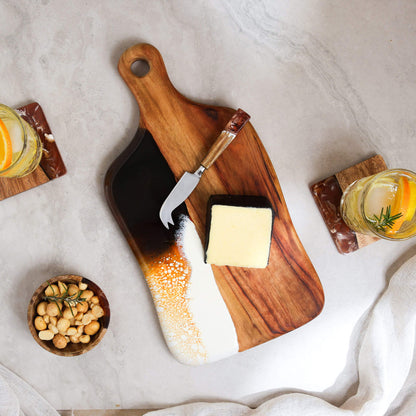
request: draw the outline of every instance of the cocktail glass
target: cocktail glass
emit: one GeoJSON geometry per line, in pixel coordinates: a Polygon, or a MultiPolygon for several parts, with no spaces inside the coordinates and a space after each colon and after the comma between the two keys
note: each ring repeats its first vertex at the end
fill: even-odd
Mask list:
{"type": "Polygon", "coordinates": [[[42,147],[40,139],[35,130],[14,110],[5,105],[0,104],[0,177],[15,178],[27,175],[37,168],[42,155],[42,147]]]}
{"type": "Polygon", "coordinates": [[[416,173],[405,169],[390,169],[374,175],[355,181],[344,191],[341,201],[341,214],[344,221],[350,228],[359,233],[368,234],[390,240],[402,240],[410,238],[416,235],[416,173]]]}

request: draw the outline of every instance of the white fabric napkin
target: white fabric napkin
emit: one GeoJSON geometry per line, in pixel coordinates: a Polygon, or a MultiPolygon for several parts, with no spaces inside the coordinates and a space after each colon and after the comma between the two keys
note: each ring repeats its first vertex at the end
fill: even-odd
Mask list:
{"type": "Polygon", "coordinates": [[[16,375],[1,365],[0,366],[0,416],[59,416],[59,413],[28,384],[16,375]]]}
{"type": "MultiPolygon", "coordinates": [[[[280,395],[264,403],[255,409],[236,403],[195,403],[147,413],[148,416],[300,416],[401,416],[416,415],[416,368],[410,371],[415,354],[416,302],[416,255],[401,267],[392,278],[386,290],[375,305],[369,315],[366,328],[360,341],[357,345],[358,353],[358,368],[359,384],[357,392],[340,407],[336,407],[321,399],[308,394],[294,393],[280,395]]],[[[59,416],[58,412],[51,407],[35,390],[13,373],[0,365],[0,416],[59,416]]]]}
{"type": "Polygon", "coordinates": [[[359,351],[358,366],[359,385],[357,392],[340,407],[336,407],[321,399],[308,394],[294,393],[284,394],[271,399],[254,409],[239,404],[229,403],[195,403],[147,413],[148,416],[274,416],[405,416],[416,415],[416,403],[415,370],[409,375],[415,352],[416,304],[416,255],[403,265],[393,276],[387,288],[370,313],[363,337],[357,346],[359,351]],[[394,406],[393,401],[399,396],[394,406]]]}

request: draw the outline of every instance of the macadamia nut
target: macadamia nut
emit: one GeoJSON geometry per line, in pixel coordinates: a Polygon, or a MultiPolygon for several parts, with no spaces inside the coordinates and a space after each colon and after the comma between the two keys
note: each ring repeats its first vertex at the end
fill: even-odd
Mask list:
{"type": "Polygon", "coordinates": [[[94,296],[90,299],[90,303],[93,304],[99,304],[99,300],[98,296],[94,295],[96,296],[94,296]]]}
{"type": "Polygon", "coordinates": [[[84,313],[87,312],[89,307],[88,302],[79,302],[76,307],[77,311],[80,312],[84,313]]]}
{"type": "Polygon", "coordinates": [[[47,327],[47,325],[42,316],[37,316],[34,321],[34,325],[37,330],[41,331],[46,329],[47,327]]]}
{"type": "Polygon", "coordinates": [[[82,320],[82,324],[84,325],[88,325],[91,321],[96,319],[94,315],[90,312],[88,312],[83,316],[82,320]]]}
{"type": "Polygon", "coordinates": [[[100,325],[98,321],[92,321],[92,322],[85,326],[84,330],[85,334],[89,335],[93,335],[97,333],[100,328],[100,325]]]}
{"type": "Polygon", "coordinates": [[[56,326],[51,323],[48,325],[48,329],[55,335],[56,333],[57,335],[59,331],[58,330],[56,326]]]}
{"type": "Polygon", "coordinates": [[[104,315],[104,311],[102,307],[98,305],[96,305],[92,307],[91,310],[92,313],[97,319],[103,317],[104,315]]]}
{"type": "Polygon", "coordinates": [[[65,293],[67,290],[67,285],[64,283],[60,281],[59,280],[58,285],[59,291],[61,295],[65,293]]]}
{"type": "Polygon", "coordinates": [[[57,324],[57,328],[59,332],[61,332],[65,333],[70,326],[70,322],[68,319],[62,318],[58,320],[57,324]]]}
{"type": "Polygon", "coordinates": [[[73,336],[77,334],[77,329],[74,327],[69,327],[66,332],[66,335],[71,336],[73,336]]]}
{"type": "Polygon", "coordinates": [[[77,336],[74,335],[69,337],[70,338],[70,342],[76,344],[76,343],[80,343],[79,336],[77,336]]]}
{"type": "Polygon", "coordinates": [[[65,308],[62,314],[64,318],[68,319],[68,320],[74,317],[73,311],[68,307],[69,308],[65,308]]]}
{"type": "Polygon", "coordinates": [[[37,307],[37,314],[42,316],[46,314],[46,310],[48,303],[43,301],[44,302],[40,302],[37,307]]]}
{"type": "Polygon", "coordinates": [[[87,301],[89,301],[94,295],[93,291],[89,290],[85,290],[83,291],[82,292],[81,297],[85,299],[87,301]]]}
{"type": "Polygon", "coordinates": [[[52,340],[54,337],[54,333],[52,331],[48,330],[43,330],[38,333],[40,340],[52,340]]]}
{"type": "Polygon", "coordinates": [[[48,315],[52,317],[56,316],[60,314],[60,310],[57,304],[55,303],[49,303],[46,308],[46,312],[48,315]]]}
{"type": "Polygon", "coordinates": [[[65,336],[58,334],[53,337],[53,344],[54,344],[56,348],[61,349],[65,348],[67,345],[67,341],[65,337],[65,336]]]}
{"type": "Polygon", "coordinates": [[[44,292],[46,296],[58,296],[59,294],[59,290],[57,285],[53,284],[47,287],[44,292]]]}
{"type": "Polygon", "coordinates": [[[74,284],[70,284],[68,287],[68,294],[69,296],[73,296],[77,294],[78,294],[79,290],[78,286],[74,284]]]}

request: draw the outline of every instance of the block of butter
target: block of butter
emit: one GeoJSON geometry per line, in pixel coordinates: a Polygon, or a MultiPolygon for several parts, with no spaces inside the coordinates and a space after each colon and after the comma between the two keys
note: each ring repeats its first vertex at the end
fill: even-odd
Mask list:
{"type": "Polygon", "coordinates": [[[213,195],[208,202],[205,262],[221,266],[232,266],[258,268],[264,268],[268,265],[273,219],[273,211],[270,203],[265,197],[253,196],[213,195]]]}

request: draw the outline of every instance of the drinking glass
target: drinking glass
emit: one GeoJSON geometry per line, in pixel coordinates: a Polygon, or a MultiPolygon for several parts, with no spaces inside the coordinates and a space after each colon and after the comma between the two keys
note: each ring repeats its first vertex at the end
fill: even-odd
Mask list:
{"type": "Polygon", "coordinates": [[[368,234],[390,240],[402,240],[410,238],[416,235],[416,173],[405,169],[391,169],[353,182],[343,193],[340,210],[343,220],[350,228],[359,233],[368,234]]]}
{"type": "Polygon", "coordinates": [[[40,139],[37,133],[16,111],[5,105],[0,104],[0,177],[14,178],[24,176],[32,172],[39,164],[42,154],[42,147],[40,139]]]}

